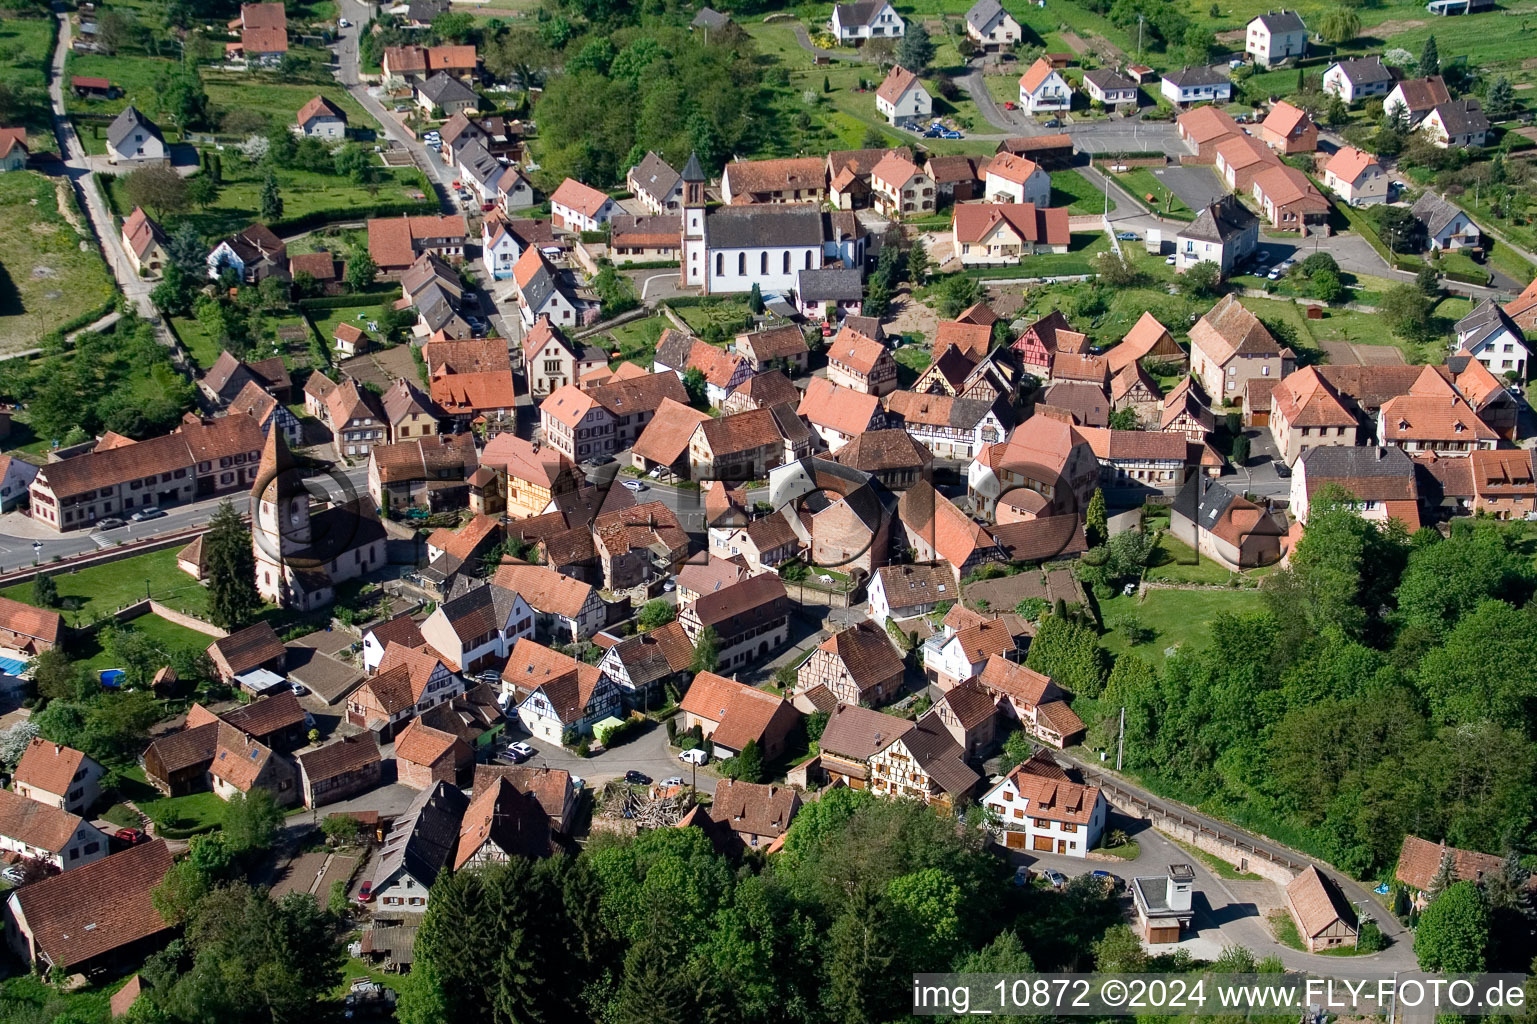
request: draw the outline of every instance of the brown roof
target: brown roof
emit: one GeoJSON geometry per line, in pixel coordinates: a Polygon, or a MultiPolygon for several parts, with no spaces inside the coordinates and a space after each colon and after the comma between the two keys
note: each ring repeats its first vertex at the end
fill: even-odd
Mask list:
{"type": "MultiPolygon", "coordinates": [[[[189,712],[189,724],[181,730],[162,736],[153,741],[145,751],[146,758],[152,751],[163,771],[168,775],[210,760],[216,747],[221,722],[217,720],[200,724],[192,724],[189,712]]],[[[195,704],[194,709],[206,710],[195,704]]]]}
{"type": "Polygon", "coordinates": [[[1341,402],[1338,396],[1314,367],[1305,367],[1285,377],[1271,393],[1273,413],[1283,418],[1291,426],[1340,426],[1355,427],[1358,422],[1354,413],[1341,402]]]}
{"type": "Polygon", "coordinates": [[[714,743],[739,750],[750,740],[762,741],[766,730],[776,713],[787,705],[782,699],[766,692],[710,672],[701,672],[696,676],[680,706],[685,711],[717,724],[711,732],[714,743]]]}
{"type": "Polygon", "coordinates": [[[298,754],[297,759],[304,776],[312,786],[317,781],[330,779],[356,771],[381,760],[378,744],[372,736],[366,735],[347,737],[314,750],[298,754]]]}
{"type": "Polygon", "coordinates": [[[289,690],[283,690],[275,694],[229,711],[218,717],[225,723],[253,736],[264,737],[303,722],[305,713],[296,696],[289,690]]]}
{"type": "MultiPolygon", "coordinates": [[[[1037,515],[1032,519],[994,525],[990,529],[998,544],[1012,562],[1039,562],[1061,558],[1069,558],[1082,553],[1088,549],[1083,526],[1076,513],[1060,515],[1037,515]]],[[[1014,503],[1020,498],[1037,496],[1032,492],[1017,492],[1001,502],[1006,505],[1014,503]]]]}
{"type": "Polygon", "coordinates": [[[758,784],[721,778],[717,783],[709,814],[714,821],[730,827],[733,831],[750,833],[759,836],[779,837],[786,832],[801,805],[799,794],[786,786],[758,784]]]}
{"type": "Polygon", "coordinates": [[[781,445],[783,441],[771,410],[766,408],[746,411],[717,418],[706,417],[697,428],[709,445],[712,453],[717,457],[750,451],[760,447],[781,445]]]}
{"type": "Polygon", "coordinates": [[[823,158],[816,157],[731,162],[724,167],[723,180],[729,181],[731,194],[735,197],[743,194],[787,190],[819,190],[825,187],[825,171],[823,158]]]}
{"type": "Polygon", "coordinates": [[[238,729],[226,724],[220,724],[214,753],[209,769],[212,775],[242,792],[248,792],[270,760],[274,756],[272,750],[238,729]]]}
{"type": "Polygon", "coordinates": [[[1276,133],[1284,137],[1290,135],[1308,121],[1308,115],[1306,111],[1282,100],[1275,103],[1261,124],[1262,128],[1276,133]]]}
{"type": "Polygon", "coordinates": [[[499,566],[492,580],[493,584],[515,591],[536,611],[564,616],[575,620],[593,590],[589,584],[540,566],[503,564],[499,566]]]}
{"type": "Polygon", "coordinates": [[[61,853],[83,823],[83,819],[76,815],[7,790],[0,790],[0,836],[55,853],[61,853]]]}
{"type": "Polygon", "coordinates": [[[470,558],[486,539],[501,528],[500,518],[495,516],[477,515],[457,531],[445,527],[434,531],[428,538],[428,545],[462,561],[470,558]]]}
{"type": "Polygon", "coordinates": [[[514,646],[502,671],[502,680],[530,692],[561,676],[575,672],[578,663],[572,658],[527,638],[520,638],[514,646]]]}
{"type": "Polygon", "coordinates": [[[956,321],[941,321],[937,326],[933,348],[933,357],[936,361],[952,346],[959,348],[962,352],[977,359],[986,355],[991,342],[992,332],[988,325],[956,321]]]}
{"type": "Polygon", "coordinates": [[[745,565],[736,560],[722,559],[712,555],[706,562],[691,561],[684,565],[677,578],[678,587],[701,595],[713,593],[753,575],[745,565]]]}
{"type": "Polygon", "coordinates": [[[1428,890],[1445,854],[1451,854],[1453,874],[1457,881],[1480,881],[1484,876],[1498,873],[1502,867],[1502,859],[1498,856],[1436,844],[1412,835],[1406,835],[1403,840],[1395,874],[1396,879],[1421,891],[1428,890]]]}
{"type": "Polygon", "coordinates": [[[468,233],[463,215],[434,216],[425,215],[371,219],[367,221],[369,254],[381,269],[407,268],[416,260],[416,250],[412,243],[431,238],[446,237],[464,239],[468,233]]]}
{"type": "Polygon", "coordinates": [[[1438,76],[1432,76],[1425,78],[1401,80],[1393,91],[1398,92],[1407,108],[1406,113],[1427,112],[1438,104],[1450,102],[1451,97],[1442,77],[1438,76]]]}
{"type": "Polygon", "coordinates": [[[1039,57],[1018,80],[1022,92],[1033,94],[1054,70],[1054,64],[1043,57],[1039,57]]]}
{"type": "Polygon", "coordinates": [[[877,90],[877,98],[895,104],[910,87],[918,82],[918,77],[911,71],[898,65],[894,65],[877,90]]]}
{"type": "Polygon", "coordinates": [[[829,637],[817,648],[838,658],[861,692],[871,690],[903,672],[903,662],[894,649],[886,632],[872,621],[864,620],[829,637]]]}
{"type": "Polygon", "coordinates": [[[956,599],[959,593],[952,568],[942,561],[907,565],[881,566],[876,571],[881,580],[887,603],[893,614],[897,614],[900,609],[956,599]]]}
{"type": "Polygon", "coordinates": [[[985,527],[975,522],[955,504],[938,494],[930,483],[921,479],[912,486],[904,490],[899,498],[898,515],[908,530],[921,536],[939,556],[959,571],[979,548],[988,549],[995,547],[995,541],[985,527]]]}
{"type": "Polygon", "coordinates": [[[104,451],[100,450],[42,466],[36,479],[60,499],[91,490],[191,467],[196,463],[239,453],[259,451],[263,445],[262,430],[249,416],[219,417],[209,423],[185,424],[172,433],[104,451]]]}
{"type": "Polygon", "coordinates": [[[1061,693],[1050,677],[1026,666],[1008,660],[998,655],[988,658],[978,678],[983,686],[1002,696],[1007,696],[1029,705],[1039,705],[1051,699],[1060,699],[1061,693]]]}
{"type": "Polygon", "coordinates": [[[1022,797],[1027,803],[1026,809],[1029,816],[1082,825],[1088,824],[1100,794],[1099,788],[1045,777],[1025,770],[1020,765],[1009,777],[1022,797]]]}
{"type": "Polygon", "coordinates": [[[840,704],[829,717],[819,743],[821,751],[856,761],[865,761],[897,739],[906,735],[915,728],[914,722],[856,705],[840,704]]]}
{"type": "Polygon", "coordinates": [[[1223,366],[1235,355],[1280,356],[1280,348],[1273,337],[1253,313],[1242,306],[1235,295],[1227,295],[1218,301],[1211,310],[1199,320],[1189,333],[1192,348],[1199,348],[1219,366],[1223,366]]]}
{"type": "Polygon", "coordinates": [[[900,468],[920,468],[933,462],[933,452],[902,429],[883,429],[860,433],[840,448],[833,458],[842,465],[871,473],[900,468]]]}
{"type": "Polygon", "coordinates": [[[7,598],[0,598],[0,629],[53,644],[58,643],[63,625],[62,616],[58,613],[42,609],[7,598]]]}
{"type": "Polygon", "coordinates": [[[275,659],[281,659],[284,654],[283,645],[270,623],[262,621],[215,641],[209,645],[208,654],[218,662],[222,662],[232,675],[239,675],[275,659]]]}
{"type": "Polygon", "coordinates": [[[409,648],[421,647],[425,642],[418,625],[408,614],[403,614],[373,627],[364,634],[372,633],[380,645],[386,647],[392,642],[409,648]]]}
{"type": "Polygon", "coordinates": [[[454,754],[455,744],[462,742],[454,735],[425,725],[419,720],[413,718],[397,736],[395,742],[395,755],[397,759],[420,765],[431,766],[454,754]]]}
{"type": "Polygon", "coordinates": [[[868,429],[880,413],[880,399],[876,396],[855,391],[835,384],[824,377],[813,377],[797,409],[797,414],[806,418],[812,423],[846,435],[856,435],[868,429]]]}
{"type": "Polygon", "coordinates": [[[1242,134],[1242,129],[1231,116],[1216,107],[1207,105],[1194,108],[1180,115],[1176,120],[1177,126],[1184,137],[1198,146],[1230,136],[1242,134]]]}
{"type": "Polygon", "coordinates": [[[1001,223],[1007,223],[1025,241],[1050,245],[1068,245],[1070,241],[1069,212],[1066,207],[1037,207],[1031,203],[962,203],[954,206],[952,227],[955,239],[964,243],[983,241],[1001,223]]]}
{"type": "Polygon", "coordinates": [[[1156,349],[1165,349],[1173,342],[1168,330],[1151,312],[1144,312],[1132,329],[1123,337],[1122,341],[1106,354],[1112,373],[1116,373],[1150,354],[1156,349]]]}
{"type": "Polygon", "coordinates": [[[973,679],[963,682],[947,691],[936,706],[945,705],[956,718],[964,730],[971,730],[991,718],[996,712],[997,706],[992,696],[973,679]]]}
{"type": "Polygon", "coordinates": [[[661,501],[653,501],[629,508],[612,510],[598,515],[591,526],[596,543],[602,544],[612,556],[620,556],[635,550],[665,551],[668,556],[675,556],[687,551],[690,539],[680,526],[676,513],[661,501]]]}
{"type": "Polygon", "coordinates": [[[1355,914],[1336,884],[1312,865],[1308,865],[1286,887],[1288,900],[1305,938],[1316,937],[1338,920],[1354,929],[1355,914]]]}
{"type": "Polygon", "coordinates": [[[777,370],[768,370],[751,376],[734,390],[733,394],[740,395],[759,408],[770,408],[781,405],[797,405],[801,397],[800,392],[786,376],[777,370]]]}
{"type": "Polygon", "coordinates": [[[692,608],[703,626],[715,625],[755,613],[771,613],[780,605],[788,602],[786,591],[779,577],[772,573],[764,573],[741,580],[710,593],[703,593],[692,608]]]}
{"type": "Polygon", "coordinates": [[[928,774],[931,783],[941,791],[955,798],[969,793],[979,781],[979,775],[964,762],[962,750],[949,733],[933,716],[924,716],[913,729],[901,737],[902,742],[917,761],[920,768],[928,774]]]}
{"type": "Polygon", "coordinates": [[[346,115],[325,97],[320,95],[316,95],[299,109],[296,118],[296,123],[302,126],[313,117],[326,117],[346,120],[346,115]]]}
{"type": "Polygon", "coordinates": [[[954,635],[949,642],[958,643],[968,662],[973,665],[986,662],[989,658],[1002,655],[1016,648],[1016,639],[1010,628],[1000,619],[990,619],[961,630],[954,635]]]}
{"type": "Polygon", "coordinates": [[[518,790],[508,778],[498,776],[476,795],[465,813],[454,860],[455,871],[464,866],[489,842],[511,855],[533,857],[546,856],[551,852],[550,819],[536,799],[518,790]]]}
{"type": "Polygon", "coordinates": [[[1384,430],[1384,441],[1414,440],[1419,441],[1458,441],[1468,443],[1497,440],[1498,435],[1479,418],[1470,405],[1459,397],[1442,397],[1414,395],[1405,395],[1391,399],[1382,406],[1380,415],[1384,430]]]}
{"type": "MultiPolygon", "coordinates": [[[[123,225],[122,234],[132,251],[142,259],[155,244],[165,245],[166,237],[160,226],[154,221],[139,207],[135,207],[123,225]]],[[[0,128],[0,134],[7,130],[0,128]]]]}
{"type": "Polygon", "coordinates": [[[887,352],[884,346],[874,339],[865,336],[845,325],[840,331],[828,348],[827,357],[851,368],[858,373],[869,374],[883,355],[887,352]]]}
{"type": "Polygon", "coordinates": [[[543,767],[487,765],[476,764],[474,773],[472,790],[478,796],[494,785],[498,779],[505,779],[519,792],[533,797],[548,816],[553,819],[561,818],[565,812],[567,796],[571,785],[571,774],[565,770],[543,767]]]}
{"type": "Polygon", "coordinates": [[[606,193],[567,176],[550,196],[550,202],[569,208],[587,217],[595,217],[610,198],[606,193]]]}
{"type": "Polygon", "coordinates": [[[626,379],[616,379],[587,393],[592,400],[616,416],[633,415],[639,412],[655,412],[664,400],[669,399],[686,404],[690,399],[677,373],[663,372],[626,379]]]}
{"type": "Polygon", "coordinates": [[[88,759],[82,751],[38,737],[33,737],[18,763],[13,782],[22,783],[50,794],[67,795],[74,777],[88,759]]]}
{"type": "Polygon", "coordinates": [[[164,841],[157,839],[20,888],[12,895],[26,919],[40,958],[51,964],[77,968],[96,957],[166,930],[168,926],[151,901],[151,891],[162,882],[173,864],[164,841]]]}
{"type": "Polygon", "coordinates": [[[735,342],[739,348],[745,345],[759,362],[763,362],[805,354],[808,350],[801,329],[793,324],[789,324],[736,336],[735,342]]]}

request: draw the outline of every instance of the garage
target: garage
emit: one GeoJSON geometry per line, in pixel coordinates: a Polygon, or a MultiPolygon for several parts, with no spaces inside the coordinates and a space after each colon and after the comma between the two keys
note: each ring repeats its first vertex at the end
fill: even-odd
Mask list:
{"type": "Polygon", "coordinates": [[[1011,830],[1005,833],[1006,840],[1005,845],[1007,849],[1016,849],[1023,850],[1027,848],[1027,837],[1025,833],[1011,830]]]}
{"type": "Polygon", "coordinates": [[[1174,943],[1179,941],[1180,935],[1180,929],[1177,923],[1165,925],[1149,923],[1147,930],[1147,941],[1152,944],[1174,943]]]}
{"type": "Polygon", "coordinates": [[[1037,851],[1052,852],[1054,848],[1052,838],[1048,836],[1038,835],[1033,837],[1032,848],[1037,851]]]}

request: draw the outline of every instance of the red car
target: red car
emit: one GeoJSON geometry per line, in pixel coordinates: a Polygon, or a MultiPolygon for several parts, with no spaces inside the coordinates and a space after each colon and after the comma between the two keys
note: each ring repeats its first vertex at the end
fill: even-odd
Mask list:
{"type": "Polygon", "coordinates": [[[1011,110],[1011,111],[1016,109],[1016,103],[1012,101],[1005,101],[1003,105],[1006,110],[1011,110]]]}
{"type": "Polygon", "coordinates": [[[357,895],[357,899],[359,903],[367,903],[373,900],[372,881],[363,882],[357,895]]]}
{"type": "Polygon", "coordinates": [[[114,834],[114,838],[122,842],[132,845],[144,841],[146,837],[142,831],[135,828],[120,828],[114,834]]]}

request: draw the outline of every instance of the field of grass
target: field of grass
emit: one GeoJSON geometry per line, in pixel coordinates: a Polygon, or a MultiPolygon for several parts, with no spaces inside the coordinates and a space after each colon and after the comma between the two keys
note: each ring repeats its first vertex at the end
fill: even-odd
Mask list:
{"type": "Polygon", "coordinates": [[[222,823],[226,805],[220,797],[211,792],[200,792],[178,797],[165,797],[149,783],[141,768],[136,765],[124,771],[125,780],[120,790],[125,799],[129,799],[155,823],[157,832],[170,838],[183,838],[201,832],[208,831],[222,823]]]}
{"type": "Polygon", "coordinates": [[[102,1021],[107,1019],[111,995],[127,981],[121,978],[95,983],[67,992],[47,983],[41,975],[34,973],[18,973],[0,982],[0,1019],[19,1021],[102,1021]]]}
{"type": "MultiPolygon", "coordinates": [[[[55,580],[61,603],[85,624],[149,595],[168,606],[202,617],[208,614],[207,590],[176,566],[177,547],[173,547],[84,569],[56,573],[55,580]]],[[[34,604],[31,581],[0,589],[0,597],[34,604]]]]}
{"type": "Polygon", "coordinates": [[[1102,213],[1105,205],[1105,196],[1093,184],[1075,170],[1062,170],[1051,173],[1051,184],[1050,207],[1068,207],[1071,214],[1082,215],[1102,213]]]}
{"type": "MultiPolygon", "coordinates": [[[[1322,320],[1309,320],[1306,315],[1306,307],[1289,301],[1275,299],[1243,298],[1242,304],[1262,318],[1290,323],[1298,332],[1299,340],[1305,345],[1316,348],[1320,342],[1334,341],[1398,347],[1402,352],[1407,363],[1437,362],[1445,356],[1444,345],[1438,341],[1421,343],[1399,338],[1390,331],[1381,317],[1375,314],[1339,309],[1324,309],[1322,320]]],[[[1471,302],[1466,298],[1448,297],[1438,303],[1432,315],[1447,328],[1471,309],[1471,302]]]]}
{"type": "MultiPolygon", "coordinates": [[[[176,624],[157,615],[149,614],[133,619],[130,624],[131,628],[147,637],[164,658],[168,659],[173,652],[180,650],[202,652],[213,642],[213,637],[176,624]]],[[[72,654],[76,660],[83,662],[88,669],[97,670],[116,667],[110,655],[98,645],[93,637],[78,643],[72,654]]]]}
{"type": "Polygon", "coordinates": [[[899,386],[905,388],[910,387],[932,362],[932,352],[930,348],[913,345],[903,345],[895,350],[893,357],[897,364],[899,386]]]}
{"type": "Polygon", "coordinates": [[[1101,617],[1108,626],[1127,618],[1134,618],[1142,625],[1153,630],[1156,637],[1149,643],[1132,649],[1122,633],[1112,628],[1100,638],[1102,646],[1116,656],[1131,649],[1155,662],[1161,662],[1170,649],[1203,646],[1210,638],[1210,620],[1220,613],[1241,614],[1261,608],[1261,596],[1258,591],[1225,589],[1197,590],[1152,589],[1139,604],[1136,596],[1117,596],[1100,602],[1101,617]]]}
{"type": "Polygon", "coordinates": [[[332,340],[336,327],[342,323],[349,323],[369,334],[368,323],[376,323],[379,309],[379,303],[373,303],[328,310],[317,310],[309,315],[309,321],[327,348],[333,347],[332,340]]]}
{"type": "Polygon", "coordinates": [[[0,81],[12,88],[13,106],[5,119],[8,125],[25,125],[32,132],[33,152],[56,150],[56,143],[50,135],[49,106],[46,91],[46,71],[51,56],[53,39],[51,18],[45,16],[32,18],[10,17],[0,20],[0,81]]]}
{"type": "Polygon", "coordinates": [[[661,334],[669,324],[664,317],[652,316],[624,324],[611,330],[605,335],[610,343],[611,366],[616,367],[622,362],[629,361],[649,371],[653,365],[656,346],[661,334]]]}
{"type": "Polygon", "coordinates": [[[59,211],[60,195],[76,217],[80,216],[72,191],[32,171],[23,171],[0,175],[0,356],[32,348],[43,335],[80,315],[100,307],[112,299],[116,290],[99,251],[88,234],[78,232],[59,211]]]}
{"type": "Polygon", "coordinates": [[[1203,556],[1168,533],[1163,533],[1156,543],[1146,576],[1150,580],[1180,583],[1225,584],[1233,577],[1233,572],[1214,560],[1203,556]]]}
{"type": "Polygon", "coordinates": [[[1146,168],[1136,168],[1115,176],[1118,183],[1134,195],[1146,202],[1149,195],[1153,197],[1150,207],[1172,220],[1191,221],[1195,216],[1194,212],[1170,190],[1165,187],[1152,171],[1146,168]]]}
{"type": "Polygon", "coordinates": [[[734,332],[741,331],[751,314],[746,301],[722,301],[704,305],[678,307],[675,311],[688,325],[697,334],[712,326],[734,332]]]}

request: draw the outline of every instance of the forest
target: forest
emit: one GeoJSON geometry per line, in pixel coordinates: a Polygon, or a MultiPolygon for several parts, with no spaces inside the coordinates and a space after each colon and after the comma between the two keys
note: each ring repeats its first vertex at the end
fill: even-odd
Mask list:
{"type": "Polygon", "coordinates": [[[1480,518],[1454,520],[1448,538],[1429,526],[1409,535],[1396,523],[1383,530],[1357,515],[1348,494],[1320,491],[1289,567],[1264,579],[1264,610],[1245,615],[1220,615],[1212,624],[1213,641],[1199,650],[1179,650],[1159,668],[1135,651],[1116,658],[1099,693],[1105,661],[1057,654],[1101,712],[1091,724],[1090,745],[1114,744],[1120,708],[1126,710],[1126,770],[1157,789],[1315,855],[1360,878],[1386,877],[1406,833],[1498,855],[1531,852],[1537,759],[1537,614],[1532,534],[1527,525],[1480,518]]]}

